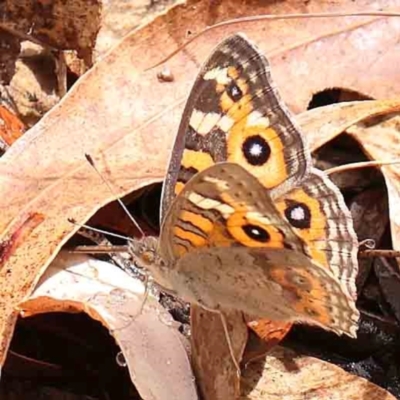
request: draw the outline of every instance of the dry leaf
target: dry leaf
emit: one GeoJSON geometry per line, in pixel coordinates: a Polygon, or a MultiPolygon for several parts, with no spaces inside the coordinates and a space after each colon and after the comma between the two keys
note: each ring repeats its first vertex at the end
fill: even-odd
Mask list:
{"type": "MultiPolygon", "coordinates": [[[[341,103],[326,107],[315,109],[299,116],[298,120],[305,131],[313,149],[324,143],[344,131],[356,139],[360,146],[370,159],[383,162],[400,159],[400,153],[399,130],[400,122],[398,101],[367,101],[364,102],[341,103]],[[317,126],[324,126],[323,131],[317,126]]],[[[397,163],[380,167],[385,180],[388,191],[389,213],[393,248],[399,250],[400,242],[400,186],[399,182],[400,167],[397,163]]],[[[394,295],[398,284],[396,279],[387,281],[387,276],[394,273],[397,277],[394,271],[390,272],[390,267],[388,263],[385,270],[382,263],[376,268],[381,284],[385,284],[384,292],[387,300],[398,315],[398,297],[394,295]]],[[[373,228],[376,234],[383,234],[384,225],[373,228]]],[[[384,222],[386,217],[374,214],[384,222]]],[[[360,276],[359,281],[367,278],[360,276]]],[[[365,218],[362,221],[365,226],[365,218]]],[[[369,261],[365,260],[364,265],[369,261]]]]}
{"type": "MultiPolygon", "coordinates": [[[[394,112],[385,116],[378,117],[372,120],[361,121],[347,129],[347,132],[357,140],[367,155],[374,160],[385,161],[400,160],[400,151],[399,132],[400,120],[399,113],[394,112]]],[[[380,167],[384,176],[386,185],[388,190],[389,210],[393,248],[399,250],[400,244],[400,165],[397,164],[380,167]]]]}
{"type": "Polygon", "coordinates": [[[0,47],[2,50],[0,56],[0,83],[7,85],[10,81],[15,71],[15,63],[20,51],[20,39],[16,37],[12,34],[5,31],[0,28],[0,47]]]}
{"type": "Polygon", "coordinates": [[[358,400],[362,399],[369,400],[395,400],[394,396],[363,378],[358,377],[344,371],[340,368],[324,361],[308,356],[299,355],[290,350],[279,347],[275,347],[265,360],[250,364],[250,368],[245,370],[242,380],[242,394],[240,400],[320,400],[324,399],[337,400],[358,400]]]}
{"type": "MultiPolygon", "coordinates": [[[[227,338],[219,314],[206,311],[198,306],[191,305],[191,321],[192,355],[194,368],[197,382],[200,392],[204,399],[210,400],[225,399],[237,399],[240,393],[240,381],[230,352],[228,346],[227,338]]],[[[225,313],[227,323],[229,331],[229,339],[232,344],[236,361],[240,363],[247,339],[247,327],[244,321],[242,313],[233,311],[225,313]]]]}
{"type": "Polygon", "coordinates": [[[45,44],[54,48],[61,49],[73,49],[77,50],[80,56],[85,59],[90,65],[91,55],[91,50],[94,46],[95,41],[99,25],[99,21],[101,5],[100,1],[71,0],[67,2],[62,0],[34,2],[25,0],[21,0],[17,2],[10,0],[6,0],[0,4],[0,13],[3,17],[1,22],[0,27],[26,40],[30,40],[45,44]]]}
{"type": "Polygon", "coordinates": [[[149,299],[140,313],[144,298],[144,287],[141,282],[130,277],[112,265],[86,256],[60,253],[43,276],[30,299],[20,305],[22,315],[28,316],[40,313],[60,311],[69,312],[85,312],[108,328],[121,349],[133,382],[144,400],[156,400],[197,399],[196,389],[187,353],[185,349],[183,336],[179,333],[171,316],[153,299],[149,299]]]}
{"type": "Polygon", "coordinates": [[[11,112],[6,106],[0,105],[0,149],[5,150],[20,137],[22,136],[26,129],[25,126],[15,113],[11,112]]]}
{"type": "Polygon", "coordinates": [[[398,321],[400,320],[400,305],[399,301],[400,283],[400,276],[398,264],[397,264],[395,259],[378,258],[374,264],[374,270],[379,282],[379,285],[382,293],[387,302],[390,304],[393,311],[398,321]]]}
{"type": "MultiPolygon", "coordinates": [[[[354,228],[357,233],[359,241],[360,242],[366,239],[373,239],[378,248],[383,234],[389,221],[388,215],[387,196],[382,189],[373,188],[365,190],[353,198],[351,202],[350,209],[353,218],[354,228]]],[[[367,279],[372,265],[373,259],[369,258],[361,258],[359,261],[359,272],[356,281],[356,285],[359,293],[363,287],[367,279]]]]}
{"type": "Polygon", "coordinates": [[[179,0],[165,0],[161,1],[147,0],[125,0],[123,1],[103,1],[100,28],[96,39],[96,43],[94,51],[94,55],[96,59],[103,56],[106,52],[116,44],[128,33],[138,26],[150,21],[161,12],[162,12],[168,7],[175,3],[182,2],[179,0]]]}
{"type": "Polygon", "coordinates": [[[253,343],[248,342],[243,359],[243,363],[246,364],[263,356],[275,346],[279,344],[289,332],[293,325],[294,324],[280,321],[273,321],[265,319],[260,320],[254,320],[247,323],[248,327],[252,329],[261,340],[259,341],[253,341],[253,343]]]}
{"type": "Polygon", "coordinates": [[[316,108],[302,113],[296,116],[296,121],[299,123],[312,151],[316,150],[340,134],[353,125],[359,122],[375,116],[386,115],[392,112],[400,111],[400,100],[390,100],[372,101],[357,101],[333,104],[328,106],[316,108]]]}

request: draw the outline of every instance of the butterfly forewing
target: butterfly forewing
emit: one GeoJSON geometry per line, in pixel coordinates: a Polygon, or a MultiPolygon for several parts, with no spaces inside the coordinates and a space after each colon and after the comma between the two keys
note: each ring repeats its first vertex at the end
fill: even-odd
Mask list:
{"type": "Polygon", "coordinates": [[[163,225],[160,239],[161,249],[166,260],[176,260],[184,254],[198,248],[242,246],[247,247],[290,248],[304,253],[303,243],[293,232],[287,222],[283,220],[266,190],[257,179],[238,164],[228,163],[218,163],[195,175],[185,186],[178,197],[174,200],[168,212],[163,225]]]}
{"type": "Polygon", "coordinates": [[[174,197],[194,174],[217,162],[227,161],[239,163],[260,180],[265,188],[276,188],[277,193],[282,193],[303,179],[310,167],[310,156],[303,139],[287,109],[280,99],[271,78],[268,61],[241,33],[224,40],[213,52],[202,68],[194,84],[185,108],[173,150],[167,176],[167,184],[164,189],[161,214],[164,215],[174,197]]]}

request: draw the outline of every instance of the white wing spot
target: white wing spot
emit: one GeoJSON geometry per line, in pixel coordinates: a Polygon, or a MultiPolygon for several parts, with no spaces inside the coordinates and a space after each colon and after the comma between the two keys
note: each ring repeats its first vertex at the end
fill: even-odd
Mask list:
{"type": "Polygon", "coordinates": [[[251,147],[249,153],[250,151],[250,155],[254,157],[260,157],[263,153],[263,147],[259,144],[258,143],[254,143],[251,147]]]}
{"type": "Polygon", "coordinates": [[[194,110],[191,116],[189,124],[197,133],[201,135],[205,135],[209,133],[216,125],[220,121],[221,115],[217,113],[204,113],[198,110],[194,110]]]}
{"type": "Polygon", "coordinates": [[[218,123],[218,127],[223,131],[226,133],[231,129],[235,122],[233,119],[226,115],[224,115],[220,120],[218,123]]]}
{"type": "Polygon", "coordinates": [[[305,219],[305,213],[303,208],[299,206],[294,208],[291,210],[290,217],[291,220],[300,221],[306,220],[305,219]]]}
{"type": "Polygon", "coordinates": [[[251,112],[247,119],[246,124],[246,126],[259,126],[264,127],[266,128],[270,126],[270,121],[268,117],[262,114],[258,111],[254,111],[252,112],[251,112]]]}
{"type": "Polygon", "coordinates": [[[224,85],[228,85],[231,81],[231,79],[228,75],[228,69],[226,68],[220,68],[216,67],[205,74],[203,78],[205,80],[216,80],[218,84],[224,85]]]}
{"type": "Polygon", "coordinates": [[[218,211],[222,214],[223,218],[227,219],[236,211],[231,206],[222,203],[216,200],[204,197],[199,194],[195,192],[189,193],[188,200],[204,210],[209,210],[213,209],[218,211]]]}

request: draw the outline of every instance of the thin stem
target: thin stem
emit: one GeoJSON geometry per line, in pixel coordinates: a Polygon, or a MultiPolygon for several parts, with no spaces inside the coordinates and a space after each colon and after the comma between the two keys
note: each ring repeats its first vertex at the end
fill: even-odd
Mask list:
{"type": "Polygon", "coordinates": [[[329,175],[336,173],[359,169],[380,166],[389,165],[400,164],[400,160],[396,159],[397,160],[387,161],[369,161],[353,163],[339,166],[331,168],[327,170],[324,171],[329,175]]]}
{"type": "Polygon", "coordinates": [[[392,17],[400,17],[400,12],[372,11],[369,12],[362,12],[348,13],[344,12],[330,13],[313,13],[307,14],[303,13],[285,14],[268,14],[238,18],[221,22],[203,29],[202,31],[194,35],[181,46],[180,46],[166,57],[146,70],[147,71],[156,67],[164,63],[170,59],[189,44],[209,31],[226,26],[245,23],[253,23],[258,21],[277,20],[302,19],[329,18],[348,17],[348,16],[359,17],[369,16],[392,17]]]}

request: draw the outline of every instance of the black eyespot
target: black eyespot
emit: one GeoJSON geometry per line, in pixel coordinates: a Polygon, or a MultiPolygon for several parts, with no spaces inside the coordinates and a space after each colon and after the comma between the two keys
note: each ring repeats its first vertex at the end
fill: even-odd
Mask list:
{"type": "Polygon", "coordinates": [[[248,137],[243,143],[242,146],[242,151],[244,156],[249,164],[256,166],[260,166],[265,164],[269,160],[271,153],[271,148],[267,142],[262,136],[258,135],[248,137]]]}
{"type": "Polygon", "coordinates": [[[226,88],[226,91],[230,98],[235,102],[239,101],[243,96],[243,93],[239,86],[233,81],[232,80],[226,88]]]}
{"type": "Polygon", "coordinates": [[[256,225],[251,224],[247,224],[242,227],[243,230],[248,237],[254,240],[259,242],[264,243],[268,242],[270,240],[270,236],[268,232],[264,229],[256,225]]]}
{"type": "Polygon", "coordinates": [[[284,212],[285,216],[288,221],[294,228],[303,229],[309,229],[311,225],[311,212],[308,206],[304,203],[298,202],[291,200],[286,200],[287,207],[284,212]]]}
{"type": "Polygon", "coordinates": [[[297,284],[301,286],[306,284],[307,283],[308,283],[307,279],[306,279],[303,277],[299,275],[297,275],[293,277],[295,279],[293,279],[297,284]]]}

